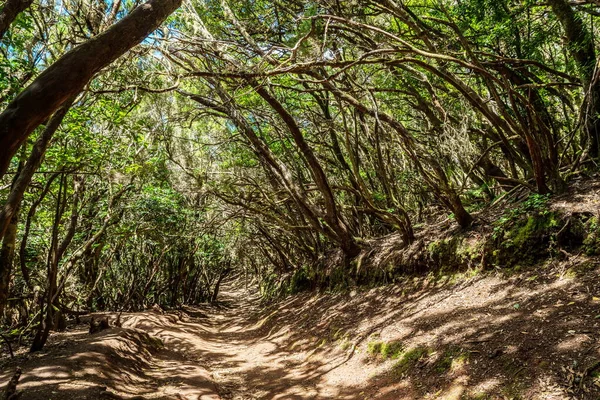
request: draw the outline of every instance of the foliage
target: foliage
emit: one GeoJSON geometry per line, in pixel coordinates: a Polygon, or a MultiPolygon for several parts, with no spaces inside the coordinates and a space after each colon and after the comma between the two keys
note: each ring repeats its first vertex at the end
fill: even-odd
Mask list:
{"type": "MultiPolygon", "coordinates": [[[[419,229],[457,224],[462,235],[476,222],[490,225],[492,240],[474,243],[459,234],[422,246],[420,254],[376,271],[382,280],[410,265],[413,271],[457,265],[514,265],[522,250],[538,246],[529,258],[555,253],[564,219],[549,207],[550,194],[563,192],[572,174],[595,172],[600,136],[600,87],[585,60],[597,60],[593,39],[598,32],[593,18],[581,18],[593,5],[567,7],[573,14],[569,20],[553,2],[493,0],[432,1],[299,2],[191,1],[131,52],[97,74],[70,107],[44,154],[37,155],[40,165],[17,204],[11,235],[5,235],[0,273],[8,272],[6,293],[27,300],[25,321],[9,321],[14,326],[39,326],[31,321],[48,287],[56,286],[57,310],[141,309],[156,303],[170,307],[212,300],[222,279],[231,274],[256,280],[265,299],[323,286],[344,290],[355,285],[364,258],[378,239],[395,237],[394,247],[411,250],[419,245],[419,229]],[[509,208],[496,222],[479,221],[472,215],[523,190],[533,194],[509,208]]],[[[98,34],[126,15],[138,2],[73,1],[39,3],[19,15],[0,43],[0,105],[5,109],[20,91],[70,49],[98,34]]],[[[26,140],[1,182],[0,195],[8,200],[12,183],[50,123],[44,123],[26,140]]],[[[584,243],[587,254],[598,254],[597,221],[590,219],[564,229],[574,243],[584,243]]],[[[426,354],[425,349],[411,349],[400,360],[400,371],[426,354]]],[[[392,357],[401,349],[381,342],[378,353],[392,357]]]]}

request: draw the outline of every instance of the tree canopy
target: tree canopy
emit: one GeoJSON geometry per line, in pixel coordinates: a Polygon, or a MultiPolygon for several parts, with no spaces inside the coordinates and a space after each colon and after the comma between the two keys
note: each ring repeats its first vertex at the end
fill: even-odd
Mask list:
{"type": "Polygon", "coordinates": [[[420,228],[437,218],[452,219],[462,230],[481,223],[476,212],[521,186],[541,195],[563,192],[572,175],[596,171],[600,148],[600,82],[597,65],[596,23],[600,10],[598,1],[476,0],[257,1],[253,0],[117,0],[23,1],[7,0],[0,5],[0,192],[5,202],[0,219],[3,242],[0,257],[0,310],[24,329],[33,317],[40,321],[33,349],[41,348],[58,315],[103,309],[134,310],[157,304],[176,306],[215,299],[221,280],[234,270],[255,278],[266,293],[285,289],[285,285],[334,259],[347,266],[357,262],[373,240],[396,233],[403,247],[413,244],[420,228]],[[25,303],[31,312],[14,313],[12,301],[25,303]]]}

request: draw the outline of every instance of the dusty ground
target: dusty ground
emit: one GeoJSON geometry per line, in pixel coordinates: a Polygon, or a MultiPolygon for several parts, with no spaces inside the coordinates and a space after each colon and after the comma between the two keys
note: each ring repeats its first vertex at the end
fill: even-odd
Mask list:
{"type": "Polygon", "coordinates": [[[220,307],[201,307],[187,310],[186,314],[161,314],[150,312],[123,315],[124,327],[88,335],[85,325],[74,326],[68,332],[54,335],[45,353],[3,361],[0,383],[3,387],[18,364],[24,371],[19,388],[25,392],[24,399],[88,399],[111,398],[164,399],[553,399],[600,399],[600,375],[595,363],[600,360],[600,275],[596,260],[572,260],[510,277],[493,273],[439,279],[415,278],[396,285],[338,295],[301,295],[263,309],[256,298],[242,290],[226,289],[220,307]],[[374,343],[400,343],[398,352],[387,357],[368,353],[374,343]]]}

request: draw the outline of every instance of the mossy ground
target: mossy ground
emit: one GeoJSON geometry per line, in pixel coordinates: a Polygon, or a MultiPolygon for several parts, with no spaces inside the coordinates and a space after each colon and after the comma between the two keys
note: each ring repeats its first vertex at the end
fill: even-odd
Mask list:
{"type": "Polygon", "coordinates": [[[469,353],[465,352],[461,349],[456,347],[452,347],[444,351],[440,357],[436,362],[434,368],[437,373],[442,374],[448,373],[454,371],[461,369],[468,362],[469,358],[469,353]]]}
{"type": "Polygon", "coordinates": [[[600,255],[600,218],[592,213],[569,213],[552,208],[548,196],[532,195],[521,203],[517,203],[492,219],[475,225],[472,229],[447,232],[439,231],[416,241],[414,246],[406,248],[400,243],[387,243],[384,247],[398,247],[390,253],[385,262],[373,259],[377,249],[365,248],[364,254],[346,263],[342,262],[343,257],[336,256],[338,261],[330,266],[305,266],[287,278],[276,282],[266,280],[263,284],[265,292],[271,293],[273,298],[313,289],[323,289],[338,293],[348,292],[359,286],[367,288],[400,281],[408,276],[432,275],[436,280],[450,279],[449,284],[471,278],[486,270],[502,270],[510,274],[519,272],[544,260],[563,257],[565,253],[582,253],[588,256],[600,255]]]}
{"type": "Polygon", "coordinates": [[[398,341],[385,342],[381,341],[372,341],[368,343],[367,348],[368,353],[375,356],[380,356],[384,359],[396,359],[402,356],[405,348],[404,344],[402,342],[398,341]]]}
{"type": "Polygon", "coordinates": [[[591,256],[595,256],[600,255],[600,222],[596,216],[592,216],[587,222],[584,227],[585,234],[585,238],[583,242],[583,248],[586,255],[591,256]]]}
{"type": "Polygon", "coordinates": [[[400,377],[408,372],[421,360],[426,358],[432,353],[431,349],[423,346],[419,346],[410,349],[402,353],[402,354],[398,361],[394,364],[393,369],[394,374],[400,377]]]}

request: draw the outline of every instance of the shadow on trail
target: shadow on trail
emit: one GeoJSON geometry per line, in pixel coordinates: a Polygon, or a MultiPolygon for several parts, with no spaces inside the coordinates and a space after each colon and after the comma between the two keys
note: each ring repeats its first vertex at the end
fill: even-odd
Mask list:
{"type": "MultiPolygon", "coordinates": [[[[81,331],[64,334],[61,342],[51,343],[46,351],[19,360],[24,372],[17,388],[24,392],[22,398],[31,400],[68,399],[133,398],[139,396],[160,399],[174,399],[164,390],[158,394],[159,387],[164,387],[167,383],[163,376],[156,376],[155,371],[158,364],[165,355],[147,334],[142,331],[123,328],[114,328],[92,335],[81,331]]],[[[170,374],[169,379],[177,379],[177,373],[181,374],[181,381],[188,380],[187,384],[194,387],[194,392],[203,398],[204,394],[216,393],[214,386],[208,375],[199,380],[199,375],[189,374],[179,368],[175,374],[170,374]]],[[[0,375],[0,382],[3,388],[12,375],[13,366],[6,366],[0,375]]]]}
{"type": "MultiPolygon", "coordinates": [[[[116,392],[124,398],[140,397],[150,399],[343,399],[458,399],[481,398],[566,399],[599,399],[600,389],[594,382],[596,372],[587,369],[600,359],[600,277],[597,266],[575,279],[566,279],[551,272],[523,275],[517,279],[487,274],[456,284],[448,280],[408,279],[401,284],[338,295],[301,294],[262,309],[256,294],[236,289],[232,283],[225,284],[219,304],[185,308],[185,314],[132,313],[123,315],[124,326],[91,336],[80,331],[71,333],[64,343],[52,343],[49,352],[26,361],[21,386],[28,399],[54,398],[47,393],[56,393],[56,398],[97,399],[105,389],[116,392]],[[368,354],[367,349],[372,342],[402,343],[405,351],[394,360],[368,354]],[[419,354],[408,361],[405,354],[419,354]]],[[[0,384],[10,378],[8,371],[3,371],[0,384]]]]}
{"type": "Polygon", "coordinates": [[[556,398],[597,399],[600,391],[588,368],[600,360],[600,319],[599,280],[597,269],[575,279],[564,279],[548,273],[545,277],[529,274],[515,280],[485,275],[458,284],[420,279],[414,282],[345,295],[314,296],[309,294],[298,295],[257,313],[256,304],[243,304],[218,316],[224,321],[217,330],[209,331],[204,339],[212,343],[220,343],[224,350],[211,367],[224,369],[223,378],[233,378],[228,398],[301,399],[366,399],[477,398],[501,399],[519,396],[526,399],[556,398]],[[422,349],[424,353],[400,373],[395,365],[403,360],[386,360],[366,354],[367,344],[375,340],[385,342],[402,342],[407,350],[422,349]]]}

